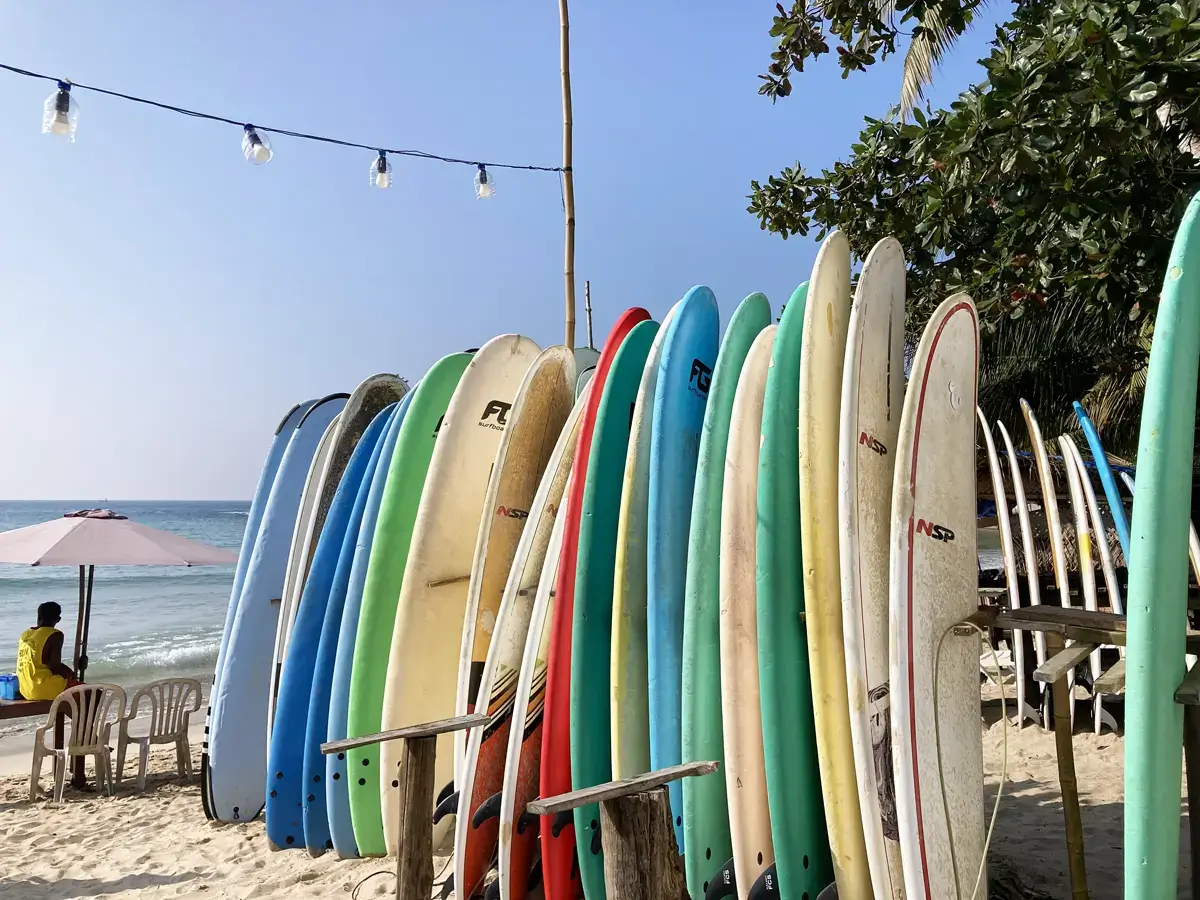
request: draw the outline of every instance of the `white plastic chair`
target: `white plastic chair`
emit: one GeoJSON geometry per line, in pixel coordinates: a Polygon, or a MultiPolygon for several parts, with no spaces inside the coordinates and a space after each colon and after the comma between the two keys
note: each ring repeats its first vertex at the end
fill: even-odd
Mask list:
{"type": "Polygon", "coordinates": [[[124,713],[126,696],[122,688],[114,684],[96,683],[80,685],[66,690],[53,701],[46,722],[35,734],[30,785],[30,799],[36,799],[43,761],[48,756],[53,758],[55,783],[54,802],[62,803],[70,758],[93,756],[98,782],[111,795],[114,789],[111,750],[108,745],[112,727],[124,713]],[[53,741],[55,725],[61,706],[69,716],[69,732],[63,748],[54,748],[47,740],[53,741]]]}
{"type": "Polygon", "coordinates": [[[168,678],[148,684],[135,692],[132,696],[128,712],[120,721],[117,750],[116,780],[118,787],[124,775],[125,757],[129,743],[138,743],[139,749],[138,789],[144,792],[150,745],[174,743],[176,749],[178,773],[186,778],[192,775],[191,751],[188,735],[191,714],[199,709],[201,701],[201,685],[198,680],[189,678],[168,678]],[[140,705],[145,700],[149,705],[149,725],[147,735],[134,735],[129,733],[129,726],[137,717],[140,705]]]}

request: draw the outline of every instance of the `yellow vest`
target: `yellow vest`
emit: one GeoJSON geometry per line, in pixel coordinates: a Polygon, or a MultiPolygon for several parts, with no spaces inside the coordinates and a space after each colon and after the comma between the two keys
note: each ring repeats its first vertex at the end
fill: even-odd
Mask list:
{"type": "Polygon", "coordinates": [[[66,689],[66,679],[53,673],[43,662],[43,649],[46,642],[58,630],[51,627],[36,627],[28,629],[21,634],[19,639],[17,659],[17,672],[19,687],[22,696],[28,700],[52,700],[66,689]]]}

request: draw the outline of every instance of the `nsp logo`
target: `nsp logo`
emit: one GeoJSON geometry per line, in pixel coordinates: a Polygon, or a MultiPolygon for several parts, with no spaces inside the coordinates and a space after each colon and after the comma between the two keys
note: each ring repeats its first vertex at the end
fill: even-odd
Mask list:
{"type": "Polygon", "coordinates": [[[496,511],[496,515],[516,519],[526,519],[528,516],[528,511],[511,507],[499,506],[496,511]]]}
{"type": "Polygon", "coordinates": [[[887,456],[888,452],[887,447],[879,441],[865,432],[861,432],[858,444],[866,446],[874,452],[881,456],[887,456]]]}
{"type": "Polygon", "coordinates": [[[482,427],[486,427],[496,430],[503,430],[507,421],[507,415],[513,404],[496,400],[492,400],[486,405],[478,424],[482,427]],[[488,421],[495,416],[495,422],[488,421]]]}
{"type": "Polygon", "coordinates": [[[936,524],[934,522],[918,518],[916,528],[917,533],[924,534],[936,540],[947,542],[953,541],[955,537],[954,531],[944,526],[936,524]]]}
{"type": "Polygon", "coordinates": [[[711,384],[712,368],[697,358],[693,358],[688,388],[699,396],[707,396],[711,384]]]}

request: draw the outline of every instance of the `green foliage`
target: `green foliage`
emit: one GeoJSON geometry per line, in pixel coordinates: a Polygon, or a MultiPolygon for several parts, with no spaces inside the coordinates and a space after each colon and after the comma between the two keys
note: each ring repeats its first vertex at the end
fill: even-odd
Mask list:
{"type": "MultiPolygon", "coordinates": [[[[998,32],[983,66],[986,80],[962,93],[947,111],[914,110],[914,122],[869,118],[850,158],[813,177],[797,165],[752,187],[750,208],[763,227],[786,237],[840,228],[860,258],[885,234],[899,237],[909,259],[909,324],[917,329],[940,300],[954,291],[968,292],[978,304],[986,338],[982,396],[1006,408],[1022,392],[1048,418],[1084,398],[1107,437],[1138,406],[1152,319],[1172,240],[1184,206],[1200,182],[1196,158],[1180,150],[1180,143],[1200,129],[1200,0],[1160,3],[1149,0],[1027,0],[998,32]]],[[[866,15],[876,0],[829,0],[824,9],[843,50],[859,47],[862,55],[842,63],[847,73],[895,50],[895,27],[866,15]]],[[[819,42],[782,13],[774,25],[788,54],[762,92],[785,97],[788,73],[821,50],[819,42]]],[[[975,6],[944,4],[938,10],[964,28],[975,6]]],[[[926,18],[930,7],[917,1],[896,12],[926,18]]],[[[1117,452],[1131,450],[1126,433],[1117,452]]]]}

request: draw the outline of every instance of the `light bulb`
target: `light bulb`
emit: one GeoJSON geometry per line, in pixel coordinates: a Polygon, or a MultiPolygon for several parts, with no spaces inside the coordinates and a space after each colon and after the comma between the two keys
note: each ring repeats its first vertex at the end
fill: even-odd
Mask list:
{"type": "Polygon", "coordinates": [[[48,97],[44,104],[43,133],[64,137],[70,142],[74,142],[78,120],[79,107],[70,92],[71,86],[70,81],[59,81],[55,92],[48,97]]]}
{"type": "Polygon", "coordinates": [[[389,189],[392,185],[392,168],[388,162],[385,151],[379,151],[377,159],[372,164],[370,170],[370,177],[372,186],[381,189],[389,189]]]}
{"type": "Polygon", "coordinates": [[[483,164],[479,164],[477,173],[474,180],[476,194],[478,199],[489,199],[495,195],[495,187],[494,182],[483,164]]]}
{"type": "Polygon", "coordinates": [[[245,124],[244,129],[244,135],[242,143],[243,154],[247,161],[256,165],[260,165],[270,161],[273,155],[269,142],[266,137],[260,136],[252,124],[245,124]]]}

